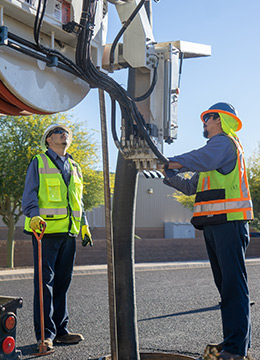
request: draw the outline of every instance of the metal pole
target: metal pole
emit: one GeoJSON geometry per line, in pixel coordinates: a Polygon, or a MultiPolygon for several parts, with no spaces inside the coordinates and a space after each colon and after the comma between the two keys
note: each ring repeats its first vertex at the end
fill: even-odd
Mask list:
{"type": "MultiPolygon", "coordinates": [[[[140,360],[137,320],[136,297],[135,287],[134,250],[135,212],[136,197],[138,181],[138,174],[134,162],[125,159],[119,152],[118,155],[113,202],[113,229],[114,245],[115,267],[116,314],[117,326],[118,352],[119,360],[140,360]]],[[[136,70],[129,67],[128,84],[128,92],[130,96],[134,97],[138,85],[136,82],[136,70]]],[[[151,1],[147,0],[146,7],[149,18],[151,14],[151,1]]]]}
{"type": "Polygon", "coordinates": [[[113,203],[113,234],[114,240],[116,295],[117,326],[118,348],[118,352],[119,360],[140,360],[139,351],[136,304],[135,285],[134,252],[134,235],[135,207],[137,184],[137,172],[134,163],[130,160],[125,160],[119,152],[118,157],[114,192],[113,203]]]}
{"type": "MultiPolygon", "coordinates": [[[[115,278],[116,300],[117,322],[118,354],[120,360],[140,360],[138,338],[137,316],[136,305],[135,282],[134,255],[134,251],[135,209],[138,175],[135,165],[133,161],[124,159],[120,152],[118,155],[113,202],[113,231],[114,245],[115,267],[115,278]]],[[[128,80],[128,92],[132,97],[134,93],[134,77],[130,68],[128,80]]]]}
{"type": "MultiPolygon", "coordinates": [[[[118,360],[140,360],[137,320],[136,301],[135,285],[134,252],[135,211],[135,207],[138,179],[138,172],[133,161],[124,159],[120,152],[118,155],[113,202],[113,229],[115,269],[115,284],[116,306],[117,337],[118,345],[118,360]]],[[[128,79],[128,94],[134,98],[136,89],[135,70],[130,68],[128,79]]],[[[151,1],[146,6],[147,11],[151,10],[151,1]]]]}
{"type": "Polygon", "coordinates": [[[106,236],[107,262],[108,285],[109,305],[110,327],[111,356],[111,360],[118,360],[118,346],[117,342],[116,319],[116,307],[115,288],[114,265],[114,249],[113,245],[111,205],[110,179],[109,174],[109,160],[108,153],[107,130],[106,117],[105,100],[104,91],[101,89],[99,89],[100,114],[101,122],[102,147],[103,163],[104,188],[105,204],[105,214],[106,236]]]}

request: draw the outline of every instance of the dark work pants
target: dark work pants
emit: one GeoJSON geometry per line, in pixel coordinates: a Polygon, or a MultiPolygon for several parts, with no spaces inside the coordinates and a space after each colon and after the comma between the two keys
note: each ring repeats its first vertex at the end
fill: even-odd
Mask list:
{"type": "Polygon", "coordinates": [[[221,310],[224,340],[223,345],[224,350],[231,353],[245,356],[250,345],[251,330],[250,315],[250,306],[246,267],[245,266],[245,253],[249,243],[249,230],[248,223],[244,221],[231,221],[224,224],[212,225],[204,226],[204,235],[215,282],[221,297],[221,310]]]}
{"type": "MultiPolygon", "coordinates": [[[[53,237],[44,236],[42,240],[42,261],[43,283],[44,311],[45,334],[45,338],[50,338],[53,340],[56,336],[60,336],[68,333],[67,326],[68,322],[67,299],[67,292],[71,281],[74,262],[76,245],[75,238],[66,235],[53,237]]],[[[39,297],[38,260],[38,243],[34,236],[32,236],[34,259],[34,327],[37,340],[41,340],[40,314],[39,297]]]]}

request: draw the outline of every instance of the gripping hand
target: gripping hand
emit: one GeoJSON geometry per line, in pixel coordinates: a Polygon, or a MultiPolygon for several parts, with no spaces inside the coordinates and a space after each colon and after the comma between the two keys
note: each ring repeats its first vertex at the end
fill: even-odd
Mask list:
{"type": "Polygon", "coordinates": [[[37,230],[41,231],[42,229],[42,223],[45,223],[44,219],[39,216],[35,216],[31,218],[30,224],[30,228],[35,231],[37,230]]]}
{"type": "Polygon", "coordinates": [[[92,237],[90,232],[89,227],[88,225],[83,225],[81,229],[82,245],[83,246],[85,247],[87,245],[93,246],[93,244],[92,237]]]}

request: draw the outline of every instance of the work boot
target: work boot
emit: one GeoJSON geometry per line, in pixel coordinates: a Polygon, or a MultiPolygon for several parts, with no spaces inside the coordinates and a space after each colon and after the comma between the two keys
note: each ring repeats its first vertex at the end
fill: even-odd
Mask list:
{"type": "MultiPolygon", "coordinates": [[[[48,346],[47,347],[47,351],[49,351],[53,349],[53,342],[50,338],[46,338],[44,341],[44,345],[48,346]]],[[[40,339],[37,343],[37,351],[41,350],[40,349],[41,341],[40,339]]]]}
{"type": "Polygon", "coordinates": [[[246,358],[246,360],[255,360],[249,351],[248,352],[246,358]]]}
{"type": "Polygon", "coordinates": [[[217,352],[221,352],[219,351],[223,350],[223,343],[216,344],[212,343],[210,343],[206,345],[205,352],[214,353],[214,351],[217,352]]]}
{"type": "Polygon", "coordinates": [[[217,357],[221,351],[222,351],[223,347],[222,343],[218,344],[215,344],[211,343],[207,345],[204,351],[203,358],[205,360],[213,360],[217,359],[217,357]]]}
{"type": "Polygon", "coordinates": [[[204,360],[247,360],[247,357],[235,354],[230,353],[223,350],[219,351],[221,352],[217,352],[214,354],[212,353],[205,356],[205,353],[204,356],[204,360]]]}
{"type": "Polygon", "coordinates": [[[81,334],[75,333],[68,333],[63,335],[55,337],[55,342],[65,344],[76,344],[81,341],[85,339],[84,338],[81,334]]]}
{"type": "MultiPolygon", "coordinates": [[[[210,344],[207,345],[204,352],[204,358],[205,360],[209,359],[214,360],[219,358],[217,357],[216,357],[223,349],[223,343],[215,344],[210,343],[210,344]],[[215,356],[215,359],[214,357],[211,356],[215,356]]],[[[241,359],[250,360],[255,360],[248,350],[247,356],[241,359]]]]}

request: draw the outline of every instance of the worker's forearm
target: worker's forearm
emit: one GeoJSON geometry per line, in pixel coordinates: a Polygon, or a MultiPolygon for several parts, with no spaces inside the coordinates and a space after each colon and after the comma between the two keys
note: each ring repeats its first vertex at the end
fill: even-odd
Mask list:
{"type": "Polygon", "coordinates": [[[174,161],[170,161],[168,164],[168,169],[180,169],[184,166],[182,165],[178,162],[174,161]]]}
{"type": "Polygon", "coordinates": [[[22,200],[22,207],[24,215],[31,218],[35,216],[39,216],[38,195],[39,180],[38,173],[38,163],[37,159],[33,159],[28,168],[26,178],[24,190],[22,200]]]}
{"type": "Polygon", "coordinates": [[[164,184],[174,188],[179,191],[180,191],[184,194],[189,196],[195,194],[196,192],[199,175],[200,174],[196,173],[191,177],[193,178],[186,178],[178,175],[170,177],[171,178],[165,177],[163,181],[164,184]]]}

